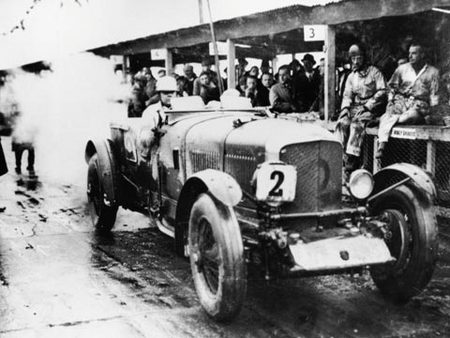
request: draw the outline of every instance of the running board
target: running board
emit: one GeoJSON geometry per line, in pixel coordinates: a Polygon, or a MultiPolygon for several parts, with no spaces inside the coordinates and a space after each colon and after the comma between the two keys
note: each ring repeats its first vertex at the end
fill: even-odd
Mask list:
{"type": "Polygon", "coordinates": [[[380,264],[391,262],[396,260],[391,255],[386,243],[381,238],[369,237],[363,235],[359,235],[354,237],[346,237],[342,236],[320,240],[308,243],[299,243],[289,246],[290,251],[296,264],[291,270],[291,272],[304,271],[336,270],[380,264]]]}

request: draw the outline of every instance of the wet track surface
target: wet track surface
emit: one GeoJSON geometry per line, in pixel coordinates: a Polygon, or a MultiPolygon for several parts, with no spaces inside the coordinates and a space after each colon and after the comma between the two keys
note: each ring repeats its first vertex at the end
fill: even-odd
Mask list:
{"type": "MultiPolygon", "coordinates": [[[[17,183],[18,177],[12,173],[0,178],[0,206],[7,208],[0,212],[0,337],[400,337],[450,337],[450,253],[447,242],[442,242],[438,266],[433,279],[424,293],[402,306],[394,304],[379,294],[367,273],[360,276],[332,276],[266,282],[255,273],[250,274],[247,300],[239,317],[231,323],[219,324],[210,320],[201,309],[194,290],[188,261],[176,256],[170,239],[157,231],[149,219],[141,215],[121,210],[114,232],[108,236],[101,236],[93,232],[86,209],[84,187],[59,184],[42,175],[36,185],[27,180],[17,183]]],[[[9,142],[9,138],[2,138],[3,147],[9,142]]]]}

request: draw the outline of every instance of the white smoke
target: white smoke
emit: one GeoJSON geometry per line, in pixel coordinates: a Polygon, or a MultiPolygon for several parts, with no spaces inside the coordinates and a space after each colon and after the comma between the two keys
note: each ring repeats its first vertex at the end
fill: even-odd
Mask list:
{"type": "MultiPolygon", "coordinates": [[[[125,100],[130,88],[120,83],[122,79],[114,74],[113,66],[109,60],[95,56],[91,54],[84,53],[74,55],[51,61],[52,71],[46,71],[38,75],[20,72],[16,73],[11,84],[21,115],[15,135],[24,141],[34,141],[36,153],[36,162],[35,167],[37,174],[58,183],[80,185],[85,185],[86,167],[84,160],[84,148],[87,141],[92,138],[106,138],[109,134],[109,121],[126,117],[126,105],[118,103],[118,99],[125,100]]],[[[26,163],[25,157],[22,162],[26,163]]]]}

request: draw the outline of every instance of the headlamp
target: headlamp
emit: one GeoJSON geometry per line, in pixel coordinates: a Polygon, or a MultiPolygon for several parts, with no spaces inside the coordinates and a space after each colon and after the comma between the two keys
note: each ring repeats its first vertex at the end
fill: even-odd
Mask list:
{"type": "Polygon", "coordinates": [[[374,184],[373,178],[371,173],[364,169],[358,169],[353,172],[350,176],[348,185],[351,195],[357,199],[361,200],[365,199],[370,196],[373,190],[374,184]]]}

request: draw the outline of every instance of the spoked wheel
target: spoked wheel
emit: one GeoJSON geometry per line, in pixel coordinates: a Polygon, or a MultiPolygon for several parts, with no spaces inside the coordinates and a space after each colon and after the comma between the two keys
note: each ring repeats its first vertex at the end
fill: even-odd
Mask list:
{"type": "Polygon", "coordinates": [[[110,231],[114,225],[118,208],[117,206],[107,206],[104,202],[104,194],[99,167],[97,153],[90,158],[88,167],[87,188],[88,201],[89,213],[90,213],[92,222],[95,228],[100,231],[110,231]]]}
{"type": "Polygon", "coordinates": [[[197,293],[201,304],[209,316],[221,321],[230,320],[236,316],[241,308],[245,297],[247,284],[246,275],[246,267],[243,255],[243,245],[239,225],[232,210],[216,201],[207,194],[201,194],[193,206],[189,222],[189,252],[192,272],[197,293]]]}
{"type": "Polygon", "coordinates": [[[396,258],[396,263],[371,268],[371,273],[373,280],[382,293],[397,301],[404,302],[420,293],[426,286],[430,280],[436,263],[438,247],[437,236],[437,223],[432,203],[418,194],[409,186],[403,185],[385,194],[375,202],[374,210],[387,225],[385,236],[385,240],[390,250],[392,256],[396,258]]]}

